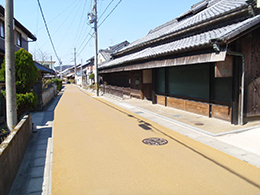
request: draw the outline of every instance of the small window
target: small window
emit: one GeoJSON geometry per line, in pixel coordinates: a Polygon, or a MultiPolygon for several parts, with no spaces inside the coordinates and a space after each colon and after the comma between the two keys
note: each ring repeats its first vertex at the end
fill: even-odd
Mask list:
{"type": "Polygon", "coordinates": [[[20,46],[21,48],[22,44],[22,38],[21,33],[17,32],[16,35],[16,42],[17,46],[20,46]]]}
{"type": "Polygon", "coordinates": [[[2,21],[0,21],[0,37],[4,38],[5,37],[4,26],[4,22],[2,21]]]}

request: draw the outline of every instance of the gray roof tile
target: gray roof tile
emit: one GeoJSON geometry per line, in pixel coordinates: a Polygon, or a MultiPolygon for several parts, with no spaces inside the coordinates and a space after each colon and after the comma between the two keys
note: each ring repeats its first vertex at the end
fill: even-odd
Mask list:
{"type": "MultiPolygon", "coordinates": [[[[223,1],[215,0],[213,0],[209,1],[208,6],[206,9],[187,19],[182,20],[178,23],[176,19],[171,21],[152,30],[151,30],[149,34],[137,40],[130,44],[126,47],[119,51],[121,52],[136,47],[136,46],[144,44],[148,42],[162,37],[171,34],[175,33],[181,30],[187,29],[191,27],[204,22],[212,19],[224,14],[225,13],[237,10],[238,9],[247,5],[246,1],[244,0],[221,0],[223,1]]],[[[188,12],[192,10],[192,9],[188,11],[188,12]]]]}
{"type": "Polygon", "coordinates": [[[121,64],[137,60],[140,60],[159,56],[183,50],[195,48],[200,47],[204,45],[210,45],[210,41],[213,39],[218,39],[227,40],[232,38],[244,31],[255,25],[260,23],[260,15],[248,19],[244,21],[221,27],[221,28],[211,30],[202,33],[187,37],[154,47],[149,47],[135,53],[121,57],[115,59],[103,64],[100,64],[99,68],[105,68],[107,67],[121,65],[121,64]]]}

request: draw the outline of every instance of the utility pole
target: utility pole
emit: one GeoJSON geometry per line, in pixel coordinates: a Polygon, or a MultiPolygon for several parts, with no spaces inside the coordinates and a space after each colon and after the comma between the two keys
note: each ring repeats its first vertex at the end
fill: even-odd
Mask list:
{"type": "Polygon", "coordinates": [[[97,0],[94,0],[94,23],[95,39],[95,56],[94,60],[96,73],[95,76],[95,81],[96,91],[96,95],[99,96],[99,88],[98,73],[98,45],[97,24],[97,0]]]}
{"type": "Polygon", "coordinates": [[[62,80],[63,79],[62,74],[62,63],[59,59],[60,69],[60,79],[62,80]]]}
{"type": "Polygon", "coordinates": [[[53,65],[52,56],[51,57],[51,67],[49,68],[53,69],[53,65]]]}
{"type": "Polygon", "coordinates": [[[74,76],[75,80],[75,84],[77,84],[76,81],[76,70],[77,72],[76,68],[76,64],[77,66],[76,61],[76,48],[74,48],[74,56],[75,68],[75,72],[74,76]]]}
{"type": "Polygon", "coordinates": [[[14,37],[13,6],[13,0],[5,0],[5,63],[6,69],[5,67],[6,98],[6,108],[7,126],[10,131],[16,126],[17,122],[16,98],[15,74],[14,43],[14,37]]]}
{"type": "Polygon", "coordinates": [[[81,58],[81,84],[83,88],[83,60],[81,58]]]}

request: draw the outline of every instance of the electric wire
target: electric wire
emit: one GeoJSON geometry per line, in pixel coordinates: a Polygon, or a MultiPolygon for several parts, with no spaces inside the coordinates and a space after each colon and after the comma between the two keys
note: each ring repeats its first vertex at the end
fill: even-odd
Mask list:
{"type": "MultiPolygon", "coordinates": [[[[72,26],[77,16],[78,15],[76,13],[75,15],[70,24],[68,27],[68,29],[64,34],[59,44],[58,45],[58,49],[60,46],[63,42],[63,41],[67,36],[67,34],[71,31],[69,30],[73,30],[72,26]]],[[[79,11],[80,7],[81,9],[81,4],[79,4],[79,6],[78,11],[79,11]]],[[[63,24],[68,20],[66,19],[65,19],[63,24]]],[[[57,29],[59,30],[61,26],[57,29]]],[[[77,12],[76,12],[77,13],[79,12],[77,12]]]]}
{"type": "Polygon", "coordinates": [[[53,42],[48,28],[46,20],[44,16],[42,8],[39,0],[37,0],[41,13],[42,17],[43,18],[46,29],[48,35],[53,49],[56,57],[60,64],[62,64],[62,63],[58,56],[53,42]]]}
{"type": "Polygon", "coordinates": [[[98,26],[98,29],[106,20],[113,12],[119,5],[122,1],[123,0],[120,0],[116,5],[110,12],[106,17],[98,26]]]}
{"type": "Polygon", "coordinates": [[[87,0],[85,0],[84,7],[83,5],[83,10],[81,15],[79,24],[77,30],[76,35],[74,41],[75,45],[77,45],[78,40],[80,40],[81,35],[85,25],[81,25],[83,24],[82,23],[84,24],[84,22],[81,21],[84,21],[84,16],[86,8],[87,0]],[[83,28],[80,28],[81,27],[83,28]]]}
{"type": "MultiPolygon", "coordinates": [[[[47,24],[50,24],[51,23],[60,16],[66,11],[70,8],[71,8],[72,5],[78,1],[79,0],[76,0],[74,1],[66,8],[56,16],[52,19],[50,21],[49,20],[47,24]]],[[[36,31],[36,33],[42,29],[43,27],[44,29],[44,26],[40,28],[36,31]]]]}
{"type": "MultiPolygon", "coordinates": [[[[90,37],[81,50],[80,49],[79,47],[80,52],[78,52],[77,57],[80,55],[90,41],[93,37],[92,36],[92,35],[88,35],[89,36],[87,36],[86,37],[84,41],[82,43],[80,47],[82,46],[86,39],[90,36],[90,37]]],[[[90,30],[90,32],[91,32],[91,31],[90,30]]]]}
{"type": "Polygon", "coordinates": [[[111,1],[102,13],[99,18],[100,21],[102,17],[107,10],[110,6],[114,0],[111,0],[111,1]]]}
{"type": "MultiPolygon", "coordinates": [[[[113,12],[119,5],[122,1],[123,0],[120,0],[116,5],[105,18],[98,27],[100,27],[106,20],[113,12]]],[[[92,37],[93,39],[92,35],[87,42],[81,50],[77,55],[78,57],[85,48],[90,41],[92,37]]],[[[108,5],[106,9],[105,9],[106,11],[109,6],[110,5],[108,5]]],[[[82,43],[86,40],[87,36],[84,41],[82,43]]],[[[112,3],[111,1],[110,4],[112,3]]],[[[111,0],[113,1],[115,0],[111,0]]]]}

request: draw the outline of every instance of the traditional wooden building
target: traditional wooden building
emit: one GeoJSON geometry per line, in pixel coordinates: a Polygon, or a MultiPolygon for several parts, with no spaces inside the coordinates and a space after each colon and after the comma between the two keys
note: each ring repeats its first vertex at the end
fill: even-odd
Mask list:
{"type": "Polygon", "coordinates": [[[204,115],[229,121],[233,124],[243,124],[250,120],[259,120],[260,113],[260,15],[255,0],[204,0],[192,6],[190,10],[178,17],[152,30],[145,36],[135,41],[113,55],[113,59],[99,66],[99,71],[103,78],[103,81],[109,85],[128,89],[130,97],[137,97],[143,99],[150,99],[156,103],[204,115]]]}

